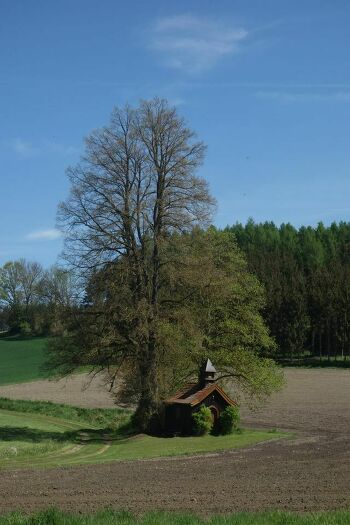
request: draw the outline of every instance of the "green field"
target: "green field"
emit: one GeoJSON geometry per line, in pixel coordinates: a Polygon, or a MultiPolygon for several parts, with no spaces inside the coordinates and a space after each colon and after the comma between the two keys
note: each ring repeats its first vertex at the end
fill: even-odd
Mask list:
{"type": "Polygon", "coordinates": [[[181,437],[169,438],[153,437],[146,435],[130,435],[130,422],[131,412],[120,409],[99,409],[89,410],[42,402],[0,400],[0,468],[41,467],[98,463],[119,460],[130,460],[210,452],[249,446],[263,441],[287,436],[288,434],[263,430],[244,430],[240,433],[225,436],[181,437]]]}
{"type": "Polygon", "coordinates": [[[0,385],[4,385],[14,383],[20,383],[44,378],[45,374],[40,368],[44,362],[45,357],[44,354],[47,339],[38,337],[32,338],[23,338],[16,336],[0,337],[0,385]]]}
{"type": "Polygon", "coordinates": [[[60,512],[52,509],[29,517],[19,513],[13,513],[7,516],[0,517],[0,525],[125,525],[350,525],[350,511],[343,511],[308,513],[303,515],[276,511],[257,513],[240,513],[224,516],[213,516],[209,518],[201,518],[192,514],[169,513],[159,512],[148,513],[142,516],[136,517],[127,512],[117,512],[109,510],[92,515],[77,515],[60,512]]]}

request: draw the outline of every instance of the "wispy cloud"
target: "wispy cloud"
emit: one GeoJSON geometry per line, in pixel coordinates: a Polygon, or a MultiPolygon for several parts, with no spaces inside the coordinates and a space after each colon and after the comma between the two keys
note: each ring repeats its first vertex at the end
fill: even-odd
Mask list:
{"type": "Polygon", "coordinates": [[[26,240],[33,241],[44,241],[55,240],[61,237],[61,233],[59,230],[55,229],[47,229],[43,230],[39,230],[31,232],[26,235],[26,240]]]}
{"type": "Polygon", "coordinates": [[[36,143],[27,140],[20,137],[17,137],[4,143],[4,146],[13,151],[17,154],[24,157],[33,157],[43,155],[53,154],[64,155],[69,155],[76,154],[79,152],[78,148],[72,146],[68,146],[60,143],[53,140],[43,140],[36,143]]]}
{"type": "Polygon", "coordinates": [[[167,17],[158,19],[153,28],[150,47],[161,55],[165,64],[170,67],[183,70],[187,72],[200,72],[211,68],[225,57],[231,56],[239,52],[241,43],[248,37],[248,31],[242,27],[237,27],[218,21],[187,14],[167,17]]]}
{"type": "Polygon", "coordinates": [[[268,91],[259,91],[255,93],[256,97],[261,99],[270,100],[287,103],[300,102],[343,102],[350,103],[350,91],[338,91],[323,93],[310,91],[306,92],[268,91]]]}
{"type": "Polygon", "coordinates": [[[168,98],[169,104],[175,106],[182,106],[186,104],[186,102],[184,98],[176,97],[172,97],[174,98],[168,98]]]}
{"type": "Polygon", "coordinates": [[[22,138],[16,138],[11,141],[10,146],[14,151],[20,155],[27,156],[34,156],[40,153],[40,150],[34,146],[31,142],[23,140],[22,138]]]}

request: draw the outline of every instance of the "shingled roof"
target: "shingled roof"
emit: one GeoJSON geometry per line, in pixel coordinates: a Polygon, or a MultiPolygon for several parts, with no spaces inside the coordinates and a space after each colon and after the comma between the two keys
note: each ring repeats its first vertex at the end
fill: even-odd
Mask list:
{"type": "Polygon", "coordinates": [[[198,383],[189,383],[186,385],[174,395],[166,400],[166,404],[183,404],[187,405],[194,406],[201,402],[208,396],[215,391],[230,405],[236,405],[237,403],[230,398],[223,390],[220,386],[215,383],[210,384],[204,386],[198,383]]]}

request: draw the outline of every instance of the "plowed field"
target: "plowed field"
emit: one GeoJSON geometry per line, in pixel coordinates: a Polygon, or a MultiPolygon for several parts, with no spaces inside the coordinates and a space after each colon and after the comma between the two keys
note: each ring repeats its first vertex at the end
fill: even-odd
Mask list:
{"type": "MultiPolygon", "coordinates": [[[[193,457],[119,462],[90,466],[33,470],[0,471],[0,512],[17,509],[29,511],[54,505],[64,509],[85,512],[105,507],[129,509],[138,512],[149,509],[190,510],[203,514],[275,508],[299,511],[350,508],[350,372],[345,370],[290,370],[286,371],[287,385],[283,392],[275,396],[264,409],[257,413],[243,411],[243,425],[288,430],[295,433],[294,439],[268,442],[246,449],[193,457]]],[[[1,387],[0,395],[8,395],[1,387]]],[[[102,402],[96,399],[97,406],[101,406],[102,402]]]]}

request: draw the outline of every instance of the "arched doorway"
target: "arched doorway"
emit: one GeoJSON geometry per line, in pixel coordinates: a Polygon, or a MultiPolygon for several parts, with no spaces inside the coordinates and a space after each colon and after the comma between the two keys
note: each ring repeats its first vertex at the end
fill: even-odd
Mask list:
{"type": "Polygon", "coordinates": [[[213,427],[215,427],[218,421],[219,415],[218,409],[214,406],[212,404],[209,408],[211,412],[212,418],[213,427]]]}

